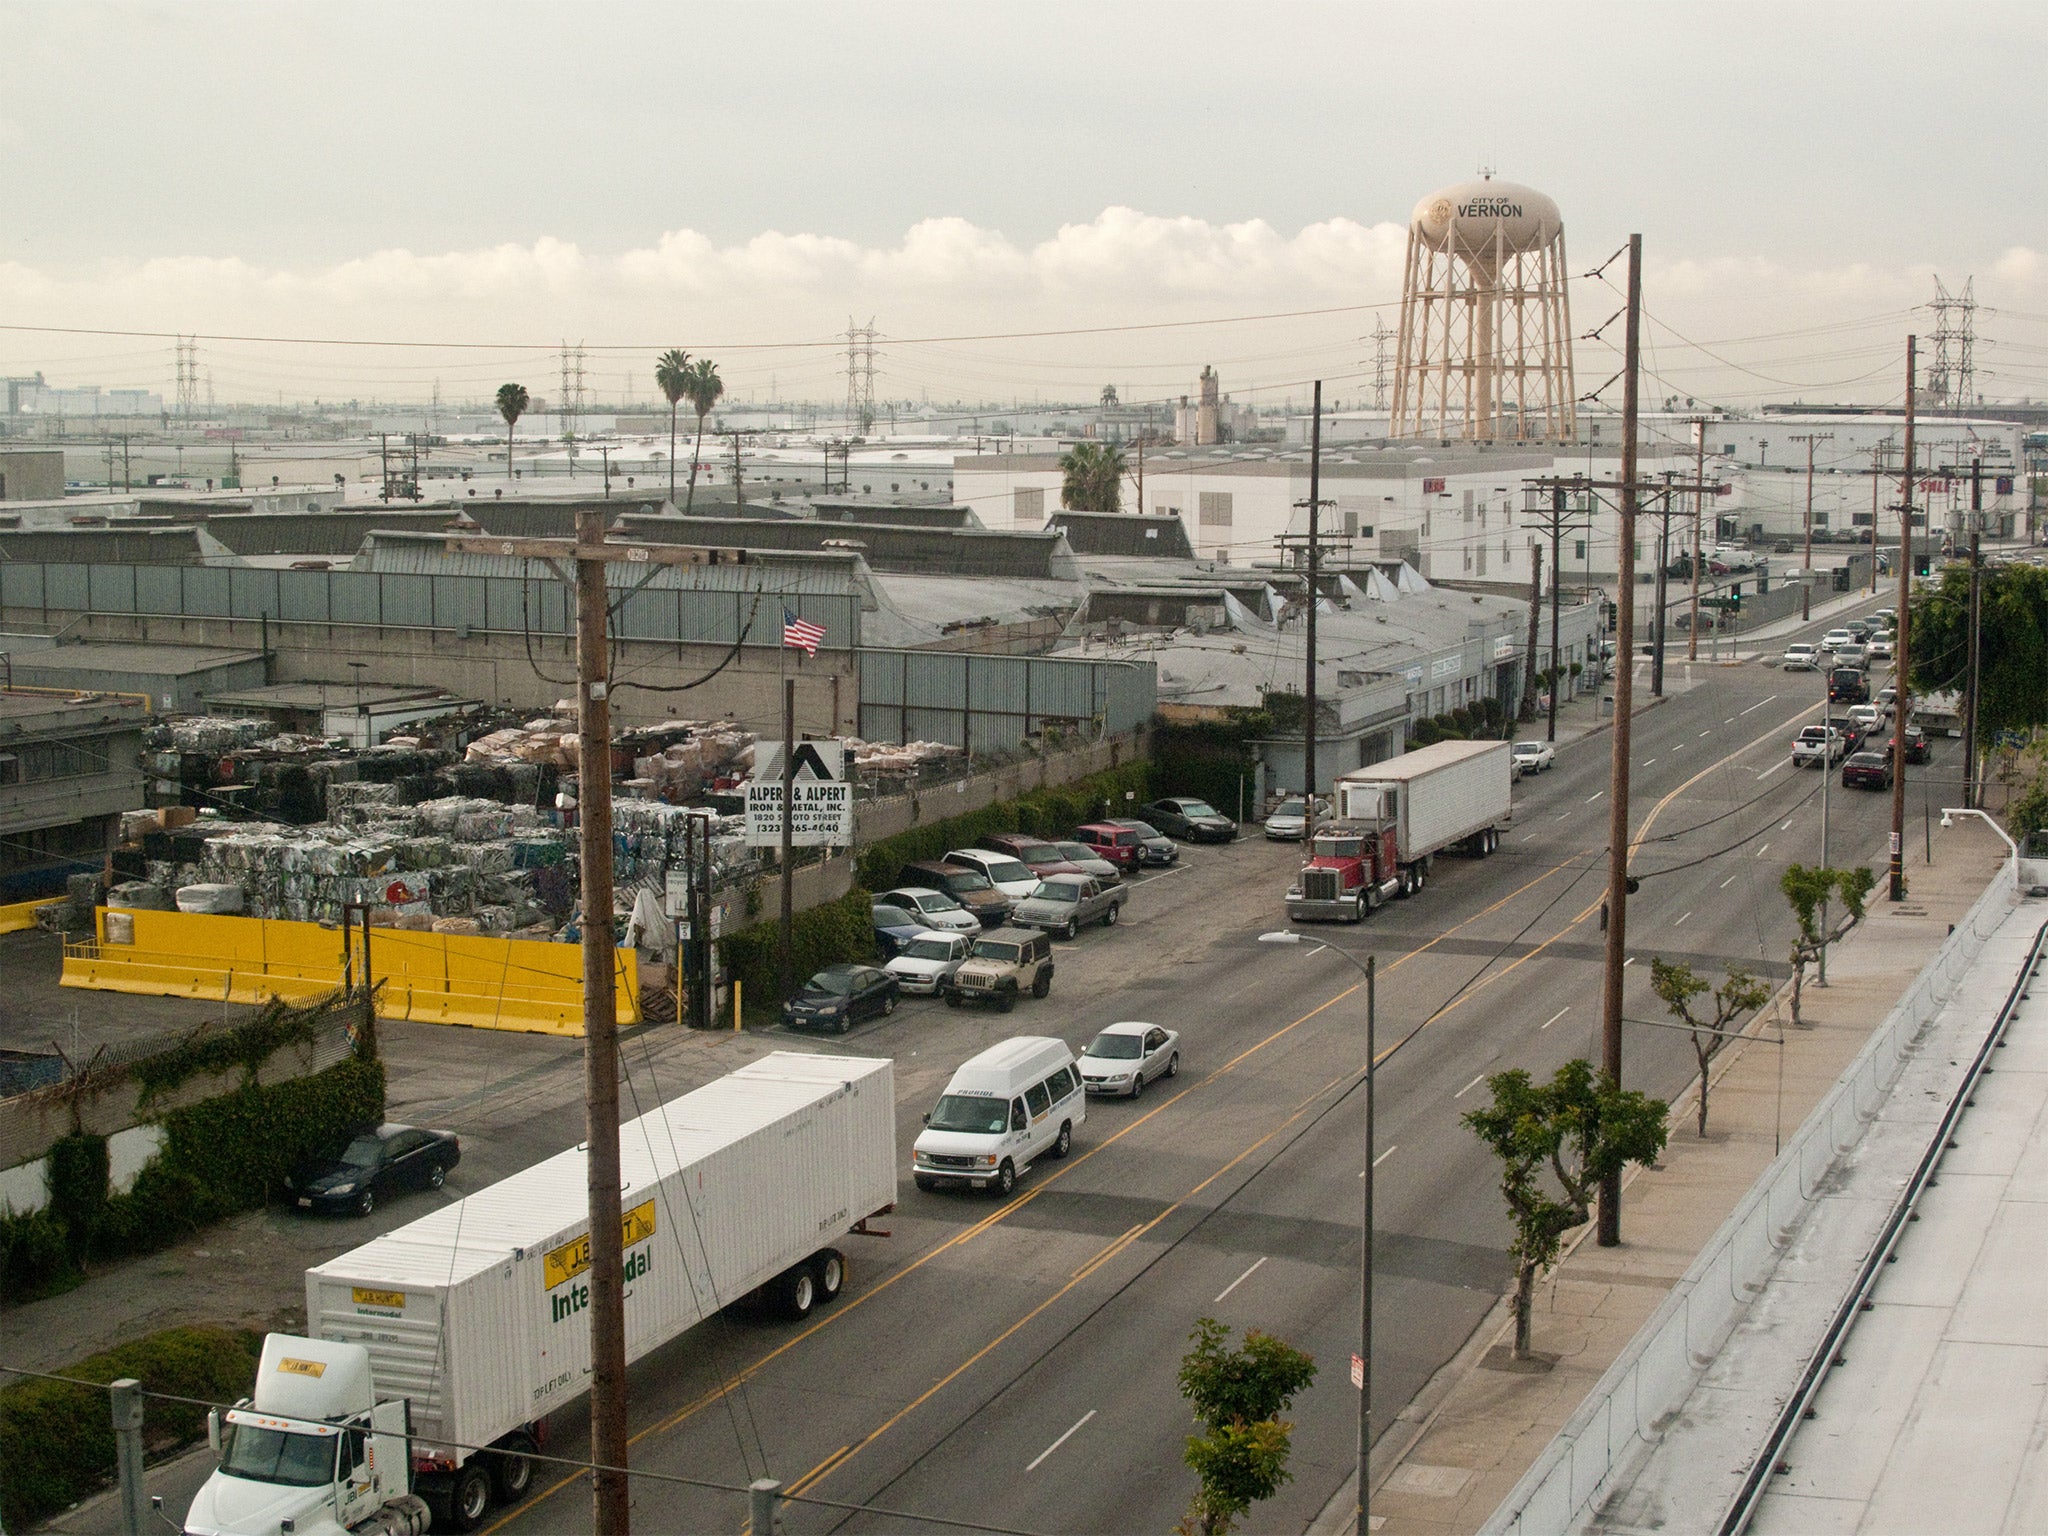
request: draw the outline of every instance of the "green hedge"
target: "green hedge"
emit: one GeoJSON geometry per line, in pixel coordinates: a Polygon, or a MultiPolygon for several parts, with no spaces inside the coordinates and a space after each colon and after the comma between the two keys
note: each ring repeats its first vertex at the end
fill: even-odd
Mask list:
{"type": "MultiPolygon", "coordinates": [[[[0,1513],[9,1529],[18,1531],[74,1503],[115,1477],[116,1453],[106,1391],[35,1378],[0,1387],[0,1513]]],[[[262,1337],[255,1332],[189,1327],[150,1334],[52,1373],[102,1384],[132,1376],[146,1391],[228,1404],[251,1393],[262,1337]]],[[[144,1415],[145,1444],[153,1450],[181,1447],[204,1436],[205,1407],[148,1398],[144,1415]]]]}
{"type": "MultiPolygon", "coordinates": [[[[798,987],[814,972],[831,964],[872,960],[876,953],[871,892],[858,886],[838,900],[795,914],[792,926],[792,975],[798,987]]],[[[722,958],[730,975],[741,982],[747,1012],[758,1017],[771,1017],[783,999],[778,984],[779,920],[773,919],[746,927],[720,940],[722,958]]]]}
{"type": "Polygon", "coordinates": [[[1062,785],[1035,790],[1013,800],[997,802],[975,812],[926,823],[862,848],[857,863],[859,882],[872,891],[894,885],[905,863],[939,858],[952,849],[970,846],[992,833],[1019,832],[1045,837],[1064,836],[1076,826],[1102,815],[1130,815],[1137,803],[1151,798],[1150,769],[1139,761],[1062,785]]]}
{"type": "MultiPolygon", "coordinates": [[[[1154,796],[1201,797],[1224,814],[1238,819],[1241,795],[1246,816],[1256,816],[1259,809],[1249,799],[1255,792],[1258,758],[1253,742],[1284,730],[1274,713],[1242,710],[1236,720],[1155,726],[1151,739],[1151,777],[1154,796]]],[[[1291,731],[1298,734],[1306,715],[1297,696],[1280,695],[1281,702],[1294,697],[1291,731]]]]}
{"type": "Polygon", "coordinates": [[[52,1148],[52,1202],[44,1213],[0,1218],[0,1305],[21,1304],[77,1284],[86,1263],[156,1251],[205,1224],[265,1203],[294,1162],[335,1149],[353,1128],[383,1119],[386,1081],[382,1062],[352,1058],[311,1076],[264,1087],[252,1083],[162,1116],[166,1143],[125,1194],[108,1194],[104,1138],[86,1135],[69,1136],[52,1148]]]}

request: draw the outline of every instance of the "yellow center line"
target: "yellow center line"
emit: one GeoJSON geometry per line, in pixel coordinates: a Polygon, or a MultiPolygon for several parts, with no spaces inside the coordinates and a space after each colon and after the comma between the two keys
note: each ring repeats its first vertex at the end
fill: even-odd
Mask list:
{"type": "Polygon", "coordinates": [[[802,1493],[835,1468],[854,1449],[850,1444],[842,1446],[793,1483],[787,1491],[791,1495],[802,1493]]]}
{"type": "Polygon", "coordinates": [[[1107,1245],[1070,1274],[1070,1278],[1078,1278],[1095,1267],[1109,1254],[1119,1249],[1129,1242],[1141,1229],[1145,1223],[1137,1223],[1107,1245]]]}

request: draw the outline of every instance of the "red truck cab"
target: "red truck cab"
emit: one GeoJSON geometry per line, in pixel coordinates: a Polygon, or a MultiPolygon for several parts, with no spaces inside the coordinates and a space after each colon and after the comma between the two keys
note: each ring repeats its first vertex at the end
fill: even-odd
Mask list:
{"type": "Polygon", "coordinates": [[[1309,858],[1285,900],[1291,919],[1359,921],[1396,894],[1403,894],[1393,826],[1366,827],[1353,825],[1325,829],[1312,838],[1309,858]]]}
{"type": "Polygon", "coordinates": [[[1141,838],[1135,830],[1103,823],[1081,825],[1074,830],[1073,839],[1087,847],[1098,856],[1117,866],[1122,873],[1134,870],[1139,863],[1141,838]]]}

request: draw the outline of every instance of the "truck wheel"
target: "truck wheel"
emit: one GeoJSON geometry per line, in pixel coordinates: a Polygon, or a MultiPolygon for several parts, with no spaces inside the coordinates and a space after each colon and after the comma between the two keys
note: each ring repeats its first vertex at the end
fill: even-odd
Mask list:
{"type": "Polygon", "coordinates": [[[1120,916],[1120,909],[1118,905],[1112,904],[1106,912],[1103,920],[1106,927],[1112,927],[1116,925],[1120,916]]]}
{"type": "Polygon", "coordinates": [[[1048,996],[1051,988],[1052,976],[1050,969],[1042,969],[1034,980],[1031,991],[1034,998],[1042,999],[1048,996]]]}
{"type": "Polygon", "coordinates": [[[496,1500],[501,1507],[518,1503],[531,1488],[534,1476],[534,1465],[530,1455],[536,1448],[531,1437],[522,1431],[507,1435],[498,1443],[500,1448],[489,1456],[489,1469],[496,1500]]]}
{"type": "Polygon", "coordinates": [[[1057,1139],[1050,1151],[1054,1159],[1064,1159],[1069,1153],[1072,1143],[1072,1130],[1070,1122],[1063,1122],[1057,1139]]]}
{"type": "Polygon", "coordinates": [[[1426,887],[1427,877],[1427,861],[1417,863],[1414,867],[1413,891],[1419,893],[1426,887]]]}
{"type": "Polygon", "coordinates": [[[1069,919],[1061,931],[1064,938],[1070,941],[1078,937],[1079,928],[1078,919],[1069,919]]]}
{"type": "Polygon", "coordinates": [[[480,1457],[474,1457],[455,1474],[449,1497],[451,1525],[456,1532],[467,1532],[475,1529],[489,1513],[492,1501],[492,1480],[480,1457]]]}
{"type": "Polygon", "coordinates": [[[998,1011],[1006,1014],[1014,1010],[1017,1000],[1017,990],[1013,985],[1001,990],[998,995],[998,1011]]]}
{"type": "Polygon", "coordinates": [[[1007,1158],[1002,1161],[991,1186],[1000,1196],[1008,1196],[1014,1191],[1017,1176],[1013,1162],[1007,1158]]]}
{"type": "Polygon", "coordinates": [[[949,1007],[958,1008],[962,1006],[962,997],[960,992],[949,990],[944,993],[945,1004],[949,1007]]]}
{"type": "Polygon", "coordinates": [[[917,1188],[922,1191],[933,1192],[938,1188],[938,1180],[922,1173],[914,1174],[914,1181],[917,1188]]]}
{"type": "Polygon", "coordinates": [[[846,1276],[846,1263],[844,1255],[837,1250],[829,1249],[813,1257],[820,1297],[825,1302],[834,1301],[843,1288],[846,1276]]]}
{"type": "Polygon", "coordinates": [[[818,1282],[807,1261],[783,1273],[780,1286],[782,1306],[787,1315],[796,1320],[805,1319],[815,1307],[818,1297],[818,1282]]]}

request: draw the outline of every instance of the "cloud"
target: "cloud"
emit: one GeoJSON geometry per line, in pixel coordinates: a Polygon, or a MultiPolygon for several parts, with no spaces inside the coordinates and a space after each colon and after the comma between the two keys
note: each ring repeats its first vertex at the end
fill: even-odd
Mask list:
{"type": "MultiPolygon", "coordinates": [[[[599,254],[559,237],[437,253],[393,248],[277,268],[221,256],[168,255],[67,271],[0,262],[0,309],[46,325],[224,335],[511,342],[546,348],[559,336],[656,350],[675,341],[712,353],[729,347],[728,379],[768,370],[742,344],[816,342],[815,357],[781,353],[784,389],[831,375],[830,339],[853,317],[877,316],[888,374],[935,389],[1008,395],[1028,384],[1055,396],[1082,377],[1175,380],[1214,353],[1239,387],[1291,385],[1312,371],[1362,385],[1357,336],[1373,323],[1370,311],[1215,330],[1200,327],[1035,343],[992,343],[942,362],[903,343],[905,337],[1122,327],[1398,301],[1406,227],[1334,217],[1287,233],[1262,219],[1226,223],[1115,206],[1028,243],[956,216],[922,219],[891,243],[868,245],[830,234],[769,230],[723,246],[693,228],[672,229],[645,247],[599,254]]],[[[1756,255],[1650,262],[1645,284],[1658,370],[1704,396],[1753,397],[1877,373],[1910,327],[1931,331],[1932,270],[1855,264],[1810,269],[1756,255]],[[1680,338],[1709,343],[1735,367],[1690,350],[1680,338]]],[[[2048,265],[2032,248],[2012,247],[1984,272],[1977,297],[2037,312],[2047,307],[2048,265]]],[[[86,382],[127,382],[76,374],[62,359],[107,351],[103,339],[71,348],[54,336],[0,334],[0,361],[86,382]]],[[[1574,288],[1575,328],[1589,330],[1618,305],[1618,289],[1580,280],[1574,288]]],[[[263,393],[288,370],[318,393],[322,350],[311,348],[276,360],[263,393]]],[[[1603,342],[1581,351],[1581,373],[1610,372],[1603,342]]],[[[355,353],[354,387],[373,387],[375,370],[355,353]]],[[[416,354],[391,385],[421,376],[416,354]]],[[[221,367],[232,374],[233,343],[220,343],[221,367]]]]}

